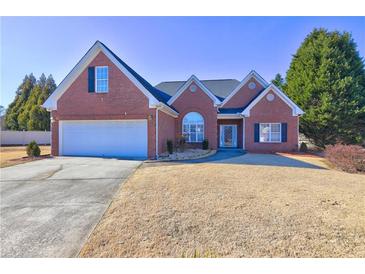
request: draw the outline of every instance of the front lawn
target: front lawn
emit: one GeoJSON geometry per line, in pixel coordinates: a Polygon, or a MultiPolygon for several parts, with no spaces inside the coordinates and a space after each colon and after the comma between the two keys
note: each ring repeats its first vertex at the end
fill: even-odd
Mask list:
{"type": "Polygon", "coordinates": [[[144,164],[122,187],[109,208],[80,253],[80,257],[192,257],[196,256],[209,257],[365,257],[365,175],[349,174],[335,170],[265,165],[216,163],[186,164],[166,163],[164,164],[144,164]]]}
{"type": "MultiPolygon", "coordinates": [[[[0,147],[0,167],[6,167],[14,165],[31,161],[40,158],[28,158],[26,152],[26,146],[10,146],[6,147],[0,147]]],[[[41,152],[41,156],[45,156],[50,154],[50,146],[40,146],[41,152]]]]}

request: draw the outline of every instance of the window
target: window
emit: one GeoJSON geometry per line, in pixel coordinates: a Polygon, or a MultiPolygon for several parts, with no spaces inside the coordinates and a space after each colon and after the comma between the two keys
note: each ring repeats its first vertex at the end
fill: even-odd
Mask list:
{"type": "Polygon", "coordinates": [[[204,119],[199,113],[195,112],[191,112],[187,114],[186,114],[184,118],[183,119],[183,127],[182,131],[184,136],[186,137],[186,141],[194,143],[195,142],[202,142],[204,138],[204,119]]]}
{"type": "Polygon", "coordinates": [[[281,142],[281,124],[279,123],[260,123],[260,142],[281,142]]]}
{"type": "Polygon", "coordinates": [[[106,66],[97,66],[95,69],[95,78],[96,84],[95,82],[96,92],[102,93],[104,93],[108,92],[108,67],[106,66]]]}

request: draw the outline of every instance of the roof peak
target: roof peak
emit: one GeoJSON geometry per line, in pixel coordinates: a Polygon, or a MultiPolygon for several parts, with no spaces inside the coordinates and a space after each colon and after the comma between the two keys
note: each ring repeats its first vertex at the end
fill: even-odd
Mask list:
{"type": "MultiPolygon", "coordinates": [[[[234,80],[232,81],[238,81],[239,83],[239,80],[231,78],[225,78],[221,79],[204,79],[202,80],[198,79],[201,81],[226,81],[230,80],[230,81],[234,80]]],[[[159,82],[161,83],[172,83],[185,82],[189,80],[190,78],[190,76],[188,80],[178,80],[164,81],[159,82]]]]}

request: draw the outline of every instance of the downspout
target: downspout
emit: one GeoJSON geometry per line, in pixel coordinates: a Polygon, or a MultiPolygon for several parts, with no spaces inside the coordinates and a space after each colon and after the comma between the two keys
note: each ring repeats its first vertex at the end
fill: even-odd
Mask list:
{"type": "Polygon", "coordinates": [[[245,122],[245,118],[243,115],[242,120],[242,132],[243,130],[242,135],[242,149],[245,150],[245,140],[246,142],[245,133],[245,125],[246,127],[245,122]]]}
{"type": "Polygon", "coordinates": [[[299,130],[299,125],[300,119],[300,115],[298,115],[297,118],[297,142],[298,146],[297,144],[298,150],[299,152],[300,146],[300,138],[299,133],[300,135],[299,130]]]}
{"type": "Polygon", "coordinates": [[[156,124],[155,122],[156,126],[156,135],[155,133],[156,139],[156,158],[157,160],[159,156],[158,153],[158,137],[159,139],[158,134],[158,115],[159,117],[158,112],[159,108],[157,106],[156,109],[156,124]]]}

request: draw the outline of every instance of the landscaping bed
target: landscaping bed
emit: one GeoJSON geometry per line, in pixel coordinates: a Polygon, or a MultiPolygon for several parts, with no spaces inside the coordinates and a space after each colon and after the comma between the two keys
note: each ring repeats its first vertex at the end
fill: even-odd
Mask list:
{"type": "Polygon", "coordinates": [[[184,160],[197,159],[210,156],[215,154],[217,150],[212,150],[194,149],[187,149],[181,152],[176,151],[171,154],[167,153],[160,155],[158,160],[163,161],[173,161],[184,160]]]}
{"type": "Polygon", "coordinates": [[[40,146],[41,153],[41,157],[28,157],[26,151],[26,146],[7,146],[5,147],[0,147],[0,167],[6,167],[27,162],[31,161],[45,158],[50,156],[50,152],[51,150],[50,146],[40,146]]]}

